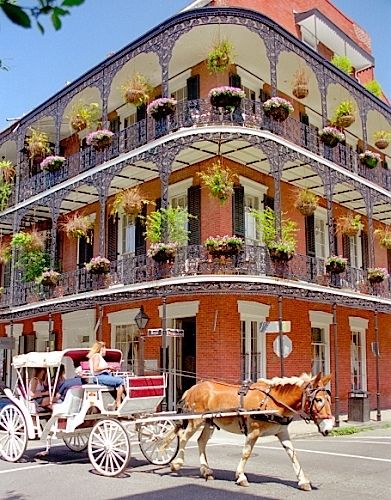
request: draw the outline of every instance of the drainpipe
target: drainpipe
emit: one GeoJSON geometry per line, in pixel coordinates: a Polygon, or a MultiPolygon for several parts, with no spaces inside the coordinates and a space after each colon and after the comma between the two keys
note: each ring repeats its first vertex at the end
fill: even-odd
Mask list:
{"type": "Polygon", "coordinates": [[[338,339],[337,316],[337,305],[335,302],[333,305],[333,328],[334,350],[334,376],[335,398],[334,396],[335,404],[335,426],[338,427],[340,426],[339,403],[338,378],[338,339]]]}
{"type": "Polygon", "coordinates": [[[379,338],[378,315],[378,311],[379,310],[375,309],[375,336],[376,348],[375,355],[376,377],[376,418],[379,423],[381,421],[380,400],[380,378],[379,361],[380,353],[379,338]]]}

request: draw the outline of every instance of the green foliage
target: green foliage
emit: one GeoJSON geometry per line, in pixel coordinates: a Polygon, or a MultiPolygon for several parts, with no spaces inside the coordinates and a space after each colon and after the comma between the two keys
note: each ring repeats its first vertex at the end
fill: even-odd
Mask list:
{"type": "Polygon", "coordinates": [[[2,179],[0,179],[0,212],[6,209],[8,205],[8,201],[10,196],[12,192],[12,184],[8,182],[6,182],[2,179]]]}
{"type": "Polygon", "coordinates": [[[354,114],[356,109],[354,104],[352,101],[346,100],[347,101],[342,101],[337,107],[334,113],[334,121],[336,121],[341,117],[354,114]]]}
{"type": "Polygon", "coordinates": [[[32,18],[36,21],[37,28],[44,34],[44,28],[40,21],[43,15],[44,16],[50,17],[53,27],[57,30],[61,29],[62,25],[62,17],[70,14],[69,8],[82,5],[85,0],[63,0],[61,3],[56,0],[37,0],[35,5],[27,7],[17,5],[15,0],[0,0],[0,9],[11,22],[23,28],[32,28],[32,18]]]}
{"type": "Polygon", "coordinates": [[[236,174],[232,173],[230,169],[223,166],[220,159],[215,162],[204,172],[199,172],[199,175],[204,183],[209,189],[211,196],[217,199],[223,206],[230,196],[232,196],[234,191],[234,181],[238,178],[236,174]]]}
{"type": "Polygon", "coordinates": [[[338,436],[349,435],[357,433],[366,430],[368,430],[368,428],[361,428],[353,426],[348,426],[346,427],[336,428],[331,431],[330,434],[332,436],[338,436]]]}
{"type": "Polygon", "coordinates": [[[366,89],[377,97],[381,97],[382,95],[382,88],[380,84],[376,80],[372,80],[364,84],[364,86],[366,89]]]}
{"type": "Polygon", "coordinates": [[[390,142],[391,140],[391,132],[383,130],[379,130],[373,134],[374,139],[377,140],[385,140],[390,142]]]}
{"type": "Polygon", "coordinates": [[[17,250],[15,266],[22,271],[22,281],[27,282],[34,281],[43,271],[49,264],[49,255],[44,250],[44,242],[38,233],[34,231],[30,233],[21,231],[13,235],[11,242],[12,247],[17,250]]]}
{"type": "Polygon", "coordinates": [[[164,237],[165,227],[167,231],[167,243],[176,243],[180,245],[187,243],[189,236],[189,231],[187,230],[188,220],[190,216],[187,210],[179,207],[175,208],[170,207],[166,209],[161,209],[153,212],[148,215],[146,221],[146,230],[145,235],[148,241],[153,244],[161,242],[164,237]]]}
{"type": "Polygon", "coordinates": [[[297,242],[295,235],[298,229],[296,223],[290,219],[281,219],[281,238],[278,237],[276,227],[275,214],[273,210],[268,207],[263,210],[258,210],[254,209],[249,212],[254,217],[258,229],[262,235],[262,239],[268,249],[274,249],[292,253],[294,253],[296,248],[297,242]]]}
{"type": "Polygon", "coordinates": [[[87,127],[95,126],[99,121],[101,113],[100,108],[98,103],[93,103],[87,104],[80,100],[73,104],[69,118],[71,127],[77,132],[82,130],[87,127]]]}
{"type": "Polygon", "coordinates": [[[331,63],[336,66],[336,67],[342,71],[347,74],[351,74],[353,69],[352,63],[350,59],[347,56],[343,55],[334,55],[331,60],[331,63]]]}
{"type": "Polygon", "coordinates": [[[225,71],[229,65],[233,63],[233,45],[227,40],[223,40],[215,44],[212,50],[208,53],[207,64],[208,69],[210,73],[214,74],[225,71]]]}

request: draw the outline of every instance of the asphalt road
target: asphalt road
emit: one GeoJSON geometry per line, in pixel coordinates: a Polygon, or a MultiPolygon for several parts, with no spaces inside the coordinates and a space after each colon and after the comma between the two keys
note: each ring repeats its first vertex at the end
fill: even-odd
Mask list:
{"type": "Polygon", "coordinates": [[[30,442],[24,461],[16,464],[0,461],[0,498],[12,500],[81,499],[86,500],[159,499],[201,499],[234,500],[243,498],[282,499],[308,498],[319,499],[391,499],[391,428],[382,428],[347,436],[322,438],[321,436],[294,440],[294,444],[302,466],[313,487],[312,492],[303,492],[298,489],[291,463],[276,439],[270,438],[258,443],[248,464],[246,471],[250,485],[247,489],[236,486],[234,482],[234,472],[239,461],[243,437],[216,431],[208,448],[208,460],[215,473],[215,480],[206,482],[199,477],[197,445],[193,440],[189,445],[185,466],[178,475],[171,473],[169,467],[159,467],[149,464],[141,454],[136,444],[132,448],[132,456],[127,474],[118,478],[105,478],[94,473],[86,453],[73,453],[59,443],[53,447],[48,461],[34,460],[34,455],[42,449],[42,444],[36,441],[30,442]]]}

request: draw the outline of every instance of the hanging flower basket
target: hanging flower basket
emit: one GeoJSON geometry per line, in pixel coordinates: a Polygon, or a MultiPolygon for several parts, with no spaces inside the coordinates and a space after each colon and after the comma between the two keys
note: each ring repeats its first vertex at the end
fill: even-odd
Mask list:
{"type": "Polygon", "coordinates": [[[207,62],[207,66],[210,73],[213,74],[224,72],[233,62],[233,52],[234,48],[231,42],[227,40],[223,40],[214,44],[212,50],[208,53],[207,62]]]}
{"type": "Polygon", "coordinates": [[[385,139],[380,139],[375,142],[375,145],[378,149],[382,150],[387,148],[390,142],[385,139]]]}
{"type": "Polygon", "coordinates": [[[199,172],[199,175],[204,183],[209,189],[211,197],[216,198],[222,206],[224,205],[229,198],[234,194],[234,183],[237,178],[237,175],[231,172],[229,168],[223,166],[220,159],[219,159],[211,165],[205,172],[199,172]]]}
{"type": "Polygon", "coordinates": [[[51,172],[55,172],[61,169],[61,168],[64,164],[65,160],[65,157],[59,156],[47,156],[40,164],[41,169],[44,170],[51,172]]]}
{"type": "Polygon", "coordinates": [[[338,127],[343,128],[347,128],[355,122],[355,106],[352,101],[346,100],[348,101],[342,101],[337,107],[335,111],[333,121],[338,127]]]}
{"type": "Polygon", "coordinates": [[[297,84],[297,85],[293,87],[292,92],[295,97],[299,99],[302,99],[308,96],[309,92],[309,88],[308,85],[304,84],[297,84]]]}
{"type": "Polygon", "coordinates": [[[347,128],[355,122],[355,116],[353,115],[343,115],[345,116],[341,116],[336,120],[336,124],[340,127],[343,128],[347,128]]]}
{"type": "Polygon", "coordinates": [[[387,269],[383,268],[368,268],[367,271],[367,278],[370,284],[375,284],[382,283],[388,276],[388,274],[387,269]]]}
{"type": "Polygon", "coordinates": [[[381,160],[381,156],[377,153],[373,152],[369,150],[367,150],[359,155],[360,161],[363,165],[365,165],[369,168],[375,168],[381,160]]]}
{"type": "Polygon", "coordinates": [[[292,259],[294,255],[294,253],[289,250],[284,248],[274,247],[270,247],[268,248],[270,257],[273,262],[282,263],[286,263],[292,259]]]}
{"type": "Polygon", "coordinates": [[[335,127],[327,126],[322,129],[319,133],[320,138],[323,143],[329,147],[332,148],[336,147],[339,143],[344,141],[345,140],[345,136],[344,135],[340,130],[335,127]]]}
{"type": "Polygon", "coordinates": [[[204,244],[208,251],[211,256],[219,258],[223,256],[226,257],[231,257],[239,254],[243,247],[244,242],[242,238],[227,235],[222,237],[218,236],[214,237],[210,237],[206,240],[204,244]]]}
{"type": "Polygon", "coordinates": [[[98,123],[101,112],[100,113],[100,108],[98,103],[93,103],[87,104],[81,101],[79,101],[73,104],[71,112],[69,119],[71,128],[76,132],[79,132],[98,123]]]}
{"type": "Polygon", "coordinates": [[[285,99],[278,97],[272,97],[272,98],[263,103],[263,108],[266,115],[272,118],[277,121],[281,122],[285,121],[288,117],[291,112],[295,111],[291,103],[285,99]]]}
{"type": "Polygon", "coordinates": [[[380,245],[384,248],[386,249],[390,249],[391,251],[391,229],[388,228],[384,229],[375,229],[374,234],[378,237],[380,245]]]}
{"type": "Polygon", "coordinates": [[[92,132],[87,136],[86,141],[88,145],[92,146],[96,151],[102,151],[111,145],[114,133],[106,129],[103,129],[92,132]]]}
{"type": "Polygon", "coordinates": [[[236,109],[240,107],[242,99],[245,98],[245,94],[243,90],[239,88],[235,87],[226,86],[222,86],[211,89],[208,95],[210,99],[212,106],[216,108],[222,108],[227,111],[232,112],[236,109]]]}
{"type": "Polygon", "coordinates": [[[305,216],[309,216],[313,215],[316,210],[318,206],[318,197],[308,189],[303,189],[298,192],[297,197],[295,201],[295,207],[301,214],[305,216]]]}
{"type": "Polygon", "coordinates": [[[89,216],[85,216],[77,214],[73,214],[75,215],[70,216],[66,221],[60,224],[61,229],[67,234],[68,238],[74,238],[76,239],[84,237],[87,238],[90,230],[93,226],[93,222],[89,216]]]}
{"type": "Polygon", "coordinates": [[[387,148],[391,140],[391,133],[385,130],[379,130],[373,134],[374,139],[376,148],[381,149],[379,150],[385,149],[387,148]]]}
{"type": "Polygon", "coordinates": [[[302,99],[308,96],[309,90],[309,77],[307,71],[303,68],[298,68],[294,75],[294,78],[292,83],[293,87],[292,92],[294,96],[298,99],[302,99]]]}
{"type": "Polygon", "coordinates": [[[46,270],[37,278],[36,279],[36,283],[41,285],[45,287],[48,287],[53,288],[57,286],[60,275],[61,274],[53,270],[46,270]]]}
{"type": "Polygon", "coordinates": [[[126,189],[116,195],[113,202],[111,213],[115,214],[121,211],[130,217],[134,217],[138,216],[141,211],[143,206],[149,204],[153,204],[153,202],[143,198],[141,194],[138,186],[134,187],[135,188],[126,189]]]}
{"type": "Polygon", "coordinates": [[[347,259],[343,257],[337,256],[332,256],[327,259],[325,263],[326,271],[328,273],[330,273],[339,274],[344,272],[346,268],[347,264],[347,259]]]}
{"type": "Polygon", "coordinates": [[[176,106],[177,102],[174,98],[160,98],[153,101],[148,105],[147,109],[147,113],[149,114],[156,120],[162,119],[175,113],[176,106]]]}
{"type": "Polygon", "coordinates": [[[121,85],[121,89],[124,100],[127,103],[135,105],[137,107],[147,103],[152,92],[153,88],[146,78],[140,73],[136,73],[133,78],[121,85]]]}
{"type": "Polygon", "coordinates": [[[30,159],[39,159],[44,157],[50,153],[49,139],[47,133],[31,128],[29,130],[29,135],[26,139],[27,146],[29,153],[30,159]]]}
{"type": "Polygon", "coordinates": [[[358,213],[357,215],[349,215],[340,217],[337,222],[337,228],[340,233],[345,235],[349,237],[353,237],[357,235],[364,227],[363,223],[361,221],[361,217],[358,213]]]}
{"type": "Polygon", "coordinates": [[[85,264],[85,268],[92,274],[100,275],[104,274],[108,274],[110,271],[110,261],[106,258],[99,256],[92,258],[90,262],[85,264]]]}
{"type": "Polygon", "coordinates": [[[174,262],[178,247],[176,243],[155,243],[151,245],[148,251],[148,256],[153,258],[156,262],[161,263],[167,263],[171,264],[174,262]]]}

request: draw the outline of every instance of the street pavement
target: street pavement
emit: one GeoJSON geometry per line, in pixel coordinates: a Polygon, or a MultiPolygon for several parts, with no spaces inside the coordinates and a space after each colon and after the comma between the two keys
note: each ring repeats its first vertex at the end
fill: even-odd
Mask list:
{"type": "Polygon", "coordinates": [[[384,499],[391,498],[391,412],[382,412],[382,422],[371,421],[363,424],[348,422],[341,416],[341,427],[356,425],[368,429],[356,434],[323,438],[316,430],[314,424],[306,424],[302,421],[293,422],[290,427],[295,448],[304,471],[313,486],[313,491],[309,493],[298,490],[295,476],[290,462],[276,438],[267,438],[259,440],[245,470],[251,486],[245,489],[234,484],[234,473],[239,461],[244,438],[216,430],[208,447],[208,460],[215,473],[215,480],[206,482],[199,475],[199,464],[196,439],[190,442],[187,449],[185,467],[178,473],[171,473],[169,467],[160,467],[149,464],[141,454],[136,443],[132,447],[132,457],[126,474],[118,478],[105,478],[94,473],[86,453],[72,453],[60,442],[56,442],[47,461],[34,459],[35,454],[43,448],[43,442],[30,441],[24,462],[14,464],[0,461],[0,498],[12,500],[50,500],[58,498],[62,500],[122,500],[126,499],[145,500],[178,499],[195,500],[206,499],[210,500],[263,499],[294,499],[303,497],[327,500],[333,499],[352,500],[373,498],[384,499]]]}

